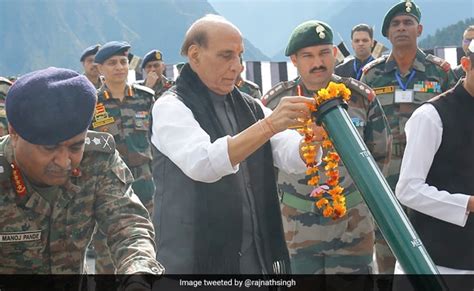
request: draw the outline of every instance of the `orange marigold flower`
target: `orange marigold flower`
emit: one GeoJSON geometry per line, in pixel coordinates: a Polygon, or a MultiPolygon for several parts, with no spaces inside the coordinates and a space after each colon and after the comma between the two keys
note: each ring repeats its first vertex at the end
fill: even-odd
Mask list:
{"type": "Polygon", "coordinates": [[[318,173],[318,167],[314,167],[314,166],[312,167],[308,167],[306,170],[306,175],[311,175],[317,173],[318,173]]]}
{"type": "Polygon", "coordinates": [[[329,178],[326,182],[327,185],[332,187],[336,187],[334,186],[338,185],[339,181],[339,177],[334,177],[336,178],[330,177],[332,178],[329,178]]]}
{"type": "Polygon", "coordinates": [[[328,193],[333,196],[338,195],[339,195],[343,192],[344,188],[338,185],[334,186],[330,191],[329,189],[328,193]]]}
{"type": "Polygon", "coordinates": [[[341,195],[337,195],[333,197],[333,200],[335,205],[337,204],[344,205],[346,200],[345,197],[346,196],[341,195]]]}
{"type": "Polygon", "coordinates": [[[337,152],[336,152],[330,151],[332,152],[328,152],[327,156],[333,161],[335,162],[339,162],[340,161],[340,157],[337,152]]]}
{"type": "Polygon", "coordinates": [[[332,147],[332,143],[329,139],[325,139],[322,144],[323,149],[324,148],[328,148],[332,147]]]}
{"type": "Polygon", "coordinates": [[[332,216],[333,212],[334,212],[334,208],[328,205],[323,211],[323,215],[324,217],[328,217],[332,216]]]}
{"type": "Polygon", "coordinates": [[[326,176],[331,177],[329,178],[334,178],[339,177],[339,170],[330,170],[326,172],[326,176]]]}
{"type": "Polygon", "coordinates": [[[325,198],[322,198],[315,203],[318,209],[320,209],[324,206],[328,205],[329,201],[325,198]]]}
{"type": "Polygon", "coordinates": [[[319,176],[315,176],[311,177],[307,183],[307,184],[311,186],[315,186],[319,184],[319,176]]]}
{"type": "Polygon", "coordinates": [[[326,171],[337,168],[338,167],[338,163],[336,162],[330,161],[326,163],[325,169],[326,171]]]}
{"type": "Polygon", "coordinates": [[[334,214],[336,218],[338,218],[344,216],[346,213],[346,208],[343,206],[338,204],[334,206],[334,214]]]}

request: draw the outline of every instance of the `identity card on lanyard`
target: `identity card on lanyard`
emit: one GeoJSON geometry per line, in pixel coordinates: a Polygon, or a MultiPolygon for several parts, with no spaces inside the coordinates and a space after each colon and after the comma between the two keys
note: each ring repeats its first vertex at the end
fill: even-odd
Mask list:
{"type": "Polygon", "coordinates": [[[401,89],[396,89],[395,92],[395,103],[413,103],[414,101],[414,93],[413,89],[407,90],[408,85],[411,81],[413,78],[415,74],[415,70],[413,69],[410,74],[405,84],[402,82],[401,77],[398,71],[395,72],[395,76],[399,85],[401,89]]]}

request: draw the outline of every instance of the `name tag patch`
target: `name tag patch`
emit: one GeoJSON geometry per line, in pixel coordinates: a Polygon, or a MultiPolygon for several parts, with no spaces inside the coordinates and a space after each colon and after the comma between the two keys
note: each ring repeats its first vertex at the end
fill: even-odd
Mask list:
{"type": "Polygon", "coordinates": [[[395,103],[413,103],[414,101],[414,94],[413,90],[398,90],[398,88],[395,92],[395,103]]]}
{"type": "Polygon", "coordinates": [[[0,233],[0,243],[21,242],[34,241],[41,240],[41,230],[37,231],[19,232],[4,233],[0,233]]]}

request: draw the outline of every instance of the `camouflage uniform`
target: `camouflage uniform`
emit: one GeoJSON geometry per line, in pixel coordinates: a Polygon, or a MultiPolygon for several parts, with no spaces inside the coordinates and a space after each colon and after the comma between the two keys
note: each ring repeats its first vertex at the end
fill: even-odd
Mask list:
{"type": "MultiPolygon", "coordinates": [[[[278,176],[278,185],[286,240],[289,250],[293,273],[317,274],[358,273],[368,274],[372,272],[372,262],[374,238],[374,220],[356,187],[341,162],[340,170],[341,186],[345,188],[346,202],[348,211],[346,216],[337,220],[323,217],[321,211],[314,206],[314,198],[308,197],[314,187],[307,185],[308,176],[289,174],[279,171],[278,176]]],[[[370,88],[351,78],[343,78],[333,74],[332,81],[345,84],[352,92],[352,97],[349,103],[348,113],[378,164],[383,170],[388,164],[391,138],[387,122],[380,105],[370,88]]],[[[283,96],[292,96],[297,95],[297,87],[300,82],[305,96],[311,96],[315,94],[305,89],[299,78],[292,81],[279,83],[266,94],[262,100],[269,108],[275,108],[283,96]]],[[[326,178],[321,175],[322,186],[326,178]]]]}
{"type": "Polygon", "coordinates": [[[4,136],[4,135],[8,134],[8,124],[6,116],[5,105],[5,100],[8,90],[12,84],[11,81],[3,77],[0,77],[0,136],[4,136]]]}
{"type": "Polygon", "coordinates": [[[261,99],[262,96],[260,88],[258,85],[250,81],[240,78],[236,83],[236,85],[240,91],[245,93],[256,99],[261,99]]]}
{"type": "MultiPolygon", "coordinates": [[[[152,158],[150,136],[151,116],[150,111],[154,100],[153,91],[147,87],[138,85],[126,86],[124,98],[121,103],[118,99],[113,98],[105,85],[98,90],[98,101],[94,118],[91,126],[93,130],[107,132],[113,135],[117,145],[117,149],[120,155],[131,171],[135,179],[131,186],[151,215],[153,207],[153,197],[155,189],[151,169],[151,162],[152,158]]],[[[97,255],[96,262],[96,272],[100,274],[103,273],[113,273],[114,268],[110,259],[103,235],[99,232],[96,237],[94,246],[97,255]]]]}
{"type": "MultiPolygon", "coordinates": [[[[395,76],[397,69],[397,65],[394,59],[389,55],[383,56],[375,60],[364,67],[364,72],[361,81],[374,89],[387,117],[393,137],[391,162],[388,171],[387,180],[393,192],[398,180],[402,157],[406,143],[404,128],[406,123],[413,111],[423,103],[445,91],[455,85],[454,75],[450,68],[449,63],[439,58],[432,55],[427,55],[420,50],[418,50],[412,67],[416,72],[411,82],[407,85],[407,89],[414,89],[414,103],[395,103],[395,89],[401,89],[395,76]]],[[[390,249],[378,230],[376,233],[376,255],[379,272],[391,274],[394,270],[395,259],[391,253],[390,249]]],[[[407,82],[407,76],[404,76],[402,82],[407,82]]]]}
{"type": "Polygon", "coordinates": [[[80,171],[72,172],[70,180],[63,186],[40,188],[34,186],[23,176],[27,192],[22,198],[16,191],[10,165],[14,159],[10,136],[0,138],[0,164],[3,169],[0,174],[2,193],[0,200],[0,274],[78,274],[86,272],[84,261],[86,248],[90,241],[96,222],[100,231],[106,235],[118,273],[125,274],[140,272],[158,274],[163,269],[155,259],[154,231],[147,212],[131,189],[129,184],[134,180],[130,172],[115,150],[113,138],[107,134],[88,131],[84,155],[80,165],[80,171]]]}
{"type": "MultiPolygon", "coordinates": [[[[163,75],[162,75],[160,80],[157,81],[155,85],[150,89],[154,90],[154,92],[155,100],[159,98],[165,92],[175,84],[175,82],[167,78],[163,75]]],[[[147,80],[140,80],[142,81],[138,81],[137,84],[144,86],[145,86],[145,81],[147,80]]]]}

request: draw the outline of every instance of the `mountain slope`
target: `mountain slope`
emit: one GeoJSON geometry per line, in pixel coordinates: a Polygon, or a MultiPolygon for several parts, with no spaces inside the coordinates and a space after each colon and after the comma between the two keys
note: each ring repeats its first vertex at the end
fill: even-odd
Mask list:
{"type": "MultiPolygon", "coordinates": [[[[185,60],[179,54],[180,47],[185,33],[192,22],[208,13],[217,13],[206,0],[132,0],[103,0],[99,1],[61,0],[0,0],[0,50],[3,56],[0,65],[0,75],[22,74],[32,70],[43,68],[49,66],[65,67],[77,70],[81,69],[79,57],[83,49],[93,44],[102,43],[113,40],[126,40],[132,45],[132,53],[141,57],[150,50],[157,48],[161,50],[167,63],[175,63],[185,60]]],[[[245,60],[269,60],[266,56],[244,39],[246,49],[245,60]]]]}

